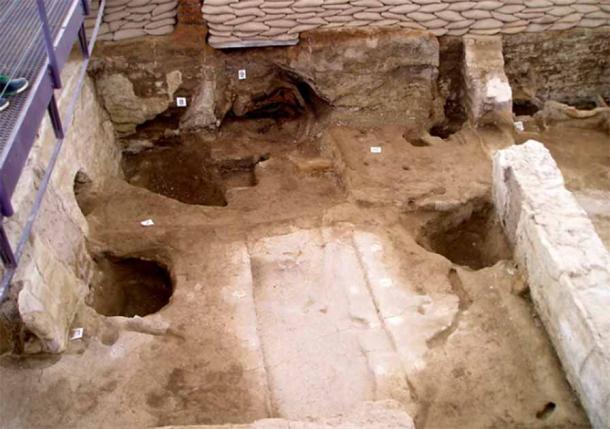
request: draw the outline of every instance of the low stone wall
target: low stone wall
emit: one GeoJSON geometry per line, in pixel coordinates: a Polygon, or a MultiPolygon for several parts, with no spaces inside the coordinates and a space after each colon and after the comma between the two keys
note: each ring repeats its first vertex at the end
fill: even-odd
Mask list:
{"type": "Polygon", "coordinates": [[[493,179],[494,202],[508,237],[515,246],[515,259],[528,278],[532,298],[563,365],[570,382],[577,392],[595,429],[610,428],[610,311],[610,257],[587,215],[570,192],[565,189],[562,175],[547,149],[541,143],[531,140],[524,144],[499,151],[494,156],[493,179]]]}
{"type": "MultiPolygon", "coordinates": [[[[116,41],[146,35],[163,35],[172,33],[175,27],[178,5],[178,0],[107,0],[102,24],[98,36],[98,40],[112,40],[116,41]]],[[[94,25],[94,17],[97,11],[97,2],[92,3],[93,12],[87,22],[87,27],[91,29],[94,25]]]]}
{"type": "MultiPolygon", "coordinates": [[[[119,175],[120,153],[115,141],[114,130],[107,114],[98,102],[93,81],[86,78],[74,116],[65,139],[25,252],[21,260],[10,290],[10,298],[0,305],[0,314],[8,307],[13,318],[12,322],[19,332],[15,332],[19,338],[0,338],[0,353],[11,350],[29,353],[43,351],[57,353],[65,349],[74,315],[88,292],[88,285],[93,268],[93,264],[85,245],[85,238],[88,233],[87,223],[76,201],[74,191],[75,176],[80,170],[96,183],[103,182],[107,177],[119,175]]],[[[55,139],[50,121],[46,118],[41,125],[38,138],[31,152],[12,199],[16,215],[5,220],[7,232],[12,243],[16,243],[24,227],[44,170],[54,147],[55,139]]],[[[81,66],[80,60],[67,63],[62,74],[63,87],[59,100],[60,111],[64,112],[71,99],[81,66]]]]}
{"type": "Polygon", "coordinates": [[[300,32],[321,28],[376,26],[398,26],[417,29],[427,29],[437,36],[446,35],[462,35],[468,33],[486,35],[502,33],[509,34],[571,29],[575,27],[586,28],[610,27],[610,4],[605,0],[519,0],[503,1],[495,0],[473,1],[447,0],[205,0],[202,12],[210,31],[209,43],[215,48],[295,44],[300,32]]]}

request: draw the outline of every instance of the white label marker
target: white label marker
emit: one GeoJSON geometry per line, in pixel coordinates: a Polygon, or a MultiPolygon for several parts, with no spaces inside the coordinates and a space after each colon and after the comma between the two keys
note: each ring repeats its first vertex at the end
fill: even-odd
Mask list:
{"type": "Polygon", "coordinates": [[[241,80],[245,80],[247,76],[246,71],[245,69],[240,69],[238,72],[238,79],[241,80]]]}
{"type": "Polygon", "coordinates": [[[370,147],[370,152],[374,154],[378,154],[382,153],[382,148],[378,146],[374,146],[370,147]]]}
{"type": "Polygon", "coordinates": [[[147,219],[145,220],[140,222],[141,225],[146,227],[155,225],[154,224],[154,221],[151,219],[147,219]]]}
{"type": "Polygon", "coordinates": [[[187,105],[187,101],[185,97],[177,97],[176,100],[176,105],[179,107],[186,107],[187,105]]]}
{"type": "Polygon", "coordinates": [[[71,331],[70,340],[75,340],[80,339],[83,337],[84,333],[84,328],[80,327],[82,328],[78,328],[74,329],[71,331]]]}

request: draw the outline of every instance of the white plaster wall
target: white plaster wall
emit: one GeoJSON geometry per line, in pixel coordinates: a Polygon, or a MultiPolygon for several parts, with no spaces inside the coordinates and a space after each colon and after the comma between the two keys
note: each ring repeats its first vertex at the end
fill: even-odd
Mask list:
{"type": "Polygon", "coordinates": [[[533,300],[556,349],[570,382],[577,392],[595,428],[606,429],[610,427],[610,258],[607,251],[584,210],[580,207],[571,193],[565,189],[562,175],[547,149],[541,143],[531,140],[524,144],[499,151],[494,156],[493,178],[494,202],[509,238],[515,246],[515,256],[520,268],[527,275],[533,300]]]}

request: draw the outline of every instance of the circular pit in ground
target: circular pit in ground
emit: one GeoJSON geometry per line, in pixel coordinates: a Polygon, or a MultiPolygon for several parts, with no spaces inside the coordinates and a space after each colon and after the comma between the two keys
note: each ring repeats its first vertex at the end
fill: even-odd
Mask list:
{"type": "Polygon", "coordinates": [[[103,255],[94,258],[98,269],[95,278],[91,285],[87,303],[99,313],[105,316],[122,316],[126,317],[143,316],[157,312],[168,304],[173,292],[173,286],[169,271],[163,266],[157,262],[131,257],[125,258],[103,255]]]}

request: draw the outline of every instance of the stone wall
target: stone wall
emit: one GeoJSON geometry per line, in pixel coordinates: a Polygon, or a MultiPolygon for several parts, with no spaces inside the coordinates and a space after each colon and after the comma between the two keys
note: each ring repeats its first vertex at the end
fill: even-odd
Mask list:
{"type": "MultiPolygon", "coordinates": [[[[65,349],[71,324],[75,313],[88,291],[88,281],[92,273],[93,265],[85,246],[85,238],[88,232],[87,223],[76,202],[74,191],[75,176],[80,170],[95,182],[102,182],[106,177],[119,175],[119,151],[115,141],[113,127],[106,113],[98,102],[93,81],[86,78],[75,113],[54,170],[28,244],[12,283],[9,300],[0,305],[0,312],[9,313],[17,320],[10,321],[20,329],[15,338],[0,338],[0,352],[16,346],[16,351],[35,352],[39,351],[60,352],[65,349]]],[[[47,117],[39,130],[39,137],[36,141],[12,199],[15,209],[15,215],[5,220],[8,235],[12,244],[17,242],[25,224],[43,173],[54,147],[55,137],[47,117]]],[[[63,87],[59,101],[60,109],[64,112],[70,102],[78,77],[81,61],[67,63],[62,74],[63,87]]]]}
{"type": "Polygon", "coordinates": [[[610,257],[586,213],[578,204],[573,195],[565,189],[562,175],[547,149],[541,143],[531,140],[524,144],[499,151],[494,155],[493,178],[494,202],[508,238],[515,245],[515,260],[527,276],[533,301],[559,356],[570,382],[579,395],[594,427],[601,429],[610,427],[610,300],[610,257]]]}
{"type": "MultiPolygon", "coordinates": [[[[116,41],[146,35],[163,35],[172,33],[175,28],[178,4],[178,0],[107,0],[102,24],[98,36],[98,40],[116,41]]],[[[93,12],[87,22],[87,27],[91,29],[94,25],[94,17],[97,11],[97,2],[92,2],[93,12]]]]}
{"type": "Polygon", "coordinates": [[[559,33],[525,33],[503,37],[503,50],[505,62],[505,70],[514,92],[513,96],[514,100],[556,100],[572,104],[577,104],[591,101],[596,94],[610,101],[610,30],[607,26],[605,29],[576,29],[559,33]]]}
{"type": "Polygon", "coordinates": [[[610,3],[605,0],[493,0],[473,1],[451,0],[205,0],[202,12],[210,31],[209,43],[215,48],[295,44],[298,40],[300,32],[321,28],[376,26],[397,26],[418,29],[427,29],[436,35],[491,34],[512,34],[524,32],[537,32],[568,29],[576,27],[587,28],[610,27],[610,3]]]}

